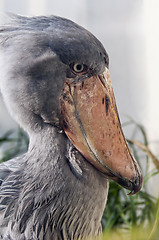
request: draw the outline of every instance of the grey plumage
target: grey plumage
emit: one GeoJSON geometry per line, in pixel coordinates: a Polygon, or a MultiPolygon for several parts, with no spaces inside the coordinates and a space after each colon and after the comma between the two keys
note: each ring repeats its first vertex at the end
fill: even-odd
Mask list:
{"type": "Polygon", "coordinates": [[[32,127],[36,129],[38,121],[38,125],[43,124],[43,120],[46,122],[53,118],[52,124],[59,126],[59,120],[60,116],[59,109],[59,96],[62,90],[66,75],[71,75],[69,65],[73,62],[85,62],[95,73],[99,73],[103,71],[105,66],[105,60],[108,65],[108,56],[99,41],[91,34],[89,32],[73,22],[57,17],[40,17],[34,18],[18,17],[14,16],[10,24],[5,26],[0,29],[0,47],[1,51],[0,60],[0,64],[2,71],[0,87],[5,100],[10,112],[17,121],[21,123],[22,121],[22,125],[28,132],[32,127]],[[11,85],[9,89],[6,86],[11,85]],[[52,80],[56,77],[56,81],[52,80]]]}
{"type": "Polygon", "coordinates": [[[104,58],[107,57],[105,50],[95,37],[79,26],[68,20],[56,17],[45,17],[29,18],[13,16],[9,24],[3,26],[0,30],[0,50],[1,54],[0,61],[2,72],[0,80],[0,87],[5,101],[12,116],[29,132],[30,138],[30,146],[28,151],[24,156],[11,160],[0,166],[0,175],[3,182],[0,189],[0,239],[26,240],[33,239],[81,239],[85,237],[97,235],[101,230],[101,218],[105,205],[108,188],[108,183],[104,175],[91,166],[73,146],[63,132],[59,123],[60,119],[59,96],[62,90],[66,73],[69,74],[69,64],[73,62],[80,62],[84,60],[87,64],[97,72],[101,72],[105,66],[104,58]]]}
{"type": "Polygon", "coordinates": [[[140,190],[142,183],[142,175],[136,162],[129,150],[122,132],[108,69],[108,56],[102,44],[88,31],[69,20],[58,17],[36,17],[28,18],[13,15],[8,23],[0,27],[0,67],[1,71],[0,88],[5,102],[11,114],[22,127],[28,132],[30,140],[28,152],[24,155],[0,165],[0,240],[68,240],[91,239],[101,234],[101,220],[107,198],[108,188],[108,176],[129,190],[133,194],[140,190]],[[100,124],[95,122],[96,116],[100,124]]]}
{"type": "Polygon", "coordinates": [[[8,239],[4,236],[10,235],[11,239],[79,239],[82,237],[92,236],[97,235],[100,230],[100,221],[105,204],[108,187],[107,181],[102,174],[99,174],[96,169],[92,167],[66,139],[55,130],[51,133],[49,127],[45,136],[45,140],[41,139],[41,136],[37,136],[39,142],[23,157],[19,159],[20,163],[17,169],[12,170],[2,185],[0,194],[1,200],[0,204],[1,208],[0,214],[3,220],[1,220],[3,236],[2,239],[8,239]],[[75,154],[78,161],[78,166],[82,169],[82,173],[74,168],[74,164],[72,159],[75,154]],[[71,153],[70,156],[65,157],[66,151],[66,145],[71,153]],[[53,144],[48,147],[48,141],[53,144]],[[42,146],[40,150],[35,148],[39,148],[39,144],[42,146]],[[48,159],[53,161],[51,162],[45,161],[48,159]],[[91,184],[95,178],[95,184],[91,184]],[[60,151],[62,147],[64,152],[60,151]],[[48,151],[46,152],[46,147],[48,151]]]}

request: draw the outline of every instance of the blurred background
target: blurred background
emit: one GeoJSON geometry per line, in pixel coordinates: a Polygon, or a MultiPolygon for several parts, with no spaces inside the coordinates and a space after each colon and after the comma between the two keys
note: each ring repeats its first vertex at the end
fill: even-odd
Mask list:
{"type": "MultiPolygon", "coordinates": [[[[56,15],[68,18],[76,22],[91,31],[104,45],[110,57],[110,71],[120,117],[122,123],[128,122],[130,118],[138,123],[143,125],[148,136],[152,151],[159,156],[159,111],[158,107],[159,103],[159,82],[158,78],[159,50],[159,0],[153,0],[79,0],[28,0],[0,0],[0,11],[1,15],[7,12],[28,16],[39,15],[56,15]]],[[[10,117],[0,96],[0,137],[8,130],[16,128],[16,123],[10,117]]],[[[153,194],[158,195],[159,191],[157,184],[153,184],[159,179],[154,177],[149,184],[149,189],[153,194]]],[[[127,138],[132,138],[133,130],[131,125],[127,125],[123,129],[127,138]]]]}

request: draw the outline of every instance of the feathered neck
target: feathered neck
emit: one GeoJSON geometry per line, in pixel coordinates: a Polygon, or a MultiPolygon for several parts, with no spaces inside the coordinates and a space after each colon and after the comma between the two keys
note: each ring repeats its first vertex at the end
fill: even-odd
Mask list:
{"type": "Polygon", "coordinates": [[[57,239],[61,237],[60,239],[82,239],[86,237],[97,235],[101,229],[100,221],[103,213],[106,201],[108,189],[108,184],[107,179],[88,162],[84,158],[73,146],[67,138],[64,133],[60,133],[58,129],[48,126],[41,132],[31,137],[30,145],[28,153],[26,155],[26,165],[23,173],[23,177],[26,181],[20,196],[21,206],[22,217],[20,221],[20,225],[27,228],[34,225],[34,231],[39,233],[43,230],[53,239],[57,239]],[[33,213],[31,217],[28,214],[28,209],[33,213]],[[41,220],[38,223],[36,219],[41,220]],[[23,222],[28,222],[27,225],[23,222]],[[36,210],[34,215],[34,209],[36,210]]]}

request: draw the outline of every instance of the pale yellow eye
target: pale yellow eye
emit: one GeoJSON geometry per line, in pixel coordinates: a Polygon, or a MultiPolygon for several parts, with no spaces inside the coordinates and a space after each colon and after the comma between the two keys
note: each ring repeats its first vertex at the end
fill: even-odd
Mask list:
{"type": "Polygon", "coordinates": [[[84,65],[80,63],[76,63],[73,65],[73,69],[76,73],[80,73],[84,71],[84,65]]]}

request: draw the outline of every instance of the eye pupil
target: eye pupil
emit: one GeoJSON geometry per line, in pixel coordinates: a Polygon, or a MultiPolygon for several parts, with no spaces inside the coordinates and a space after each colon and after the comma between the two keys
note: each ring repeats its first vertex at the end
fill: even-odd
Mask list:
{"type": "Polygon", "coordinates": [[[81,71],[82,67],[82,65],[78,64],[76,67],[78,71],[81,71]]]}

